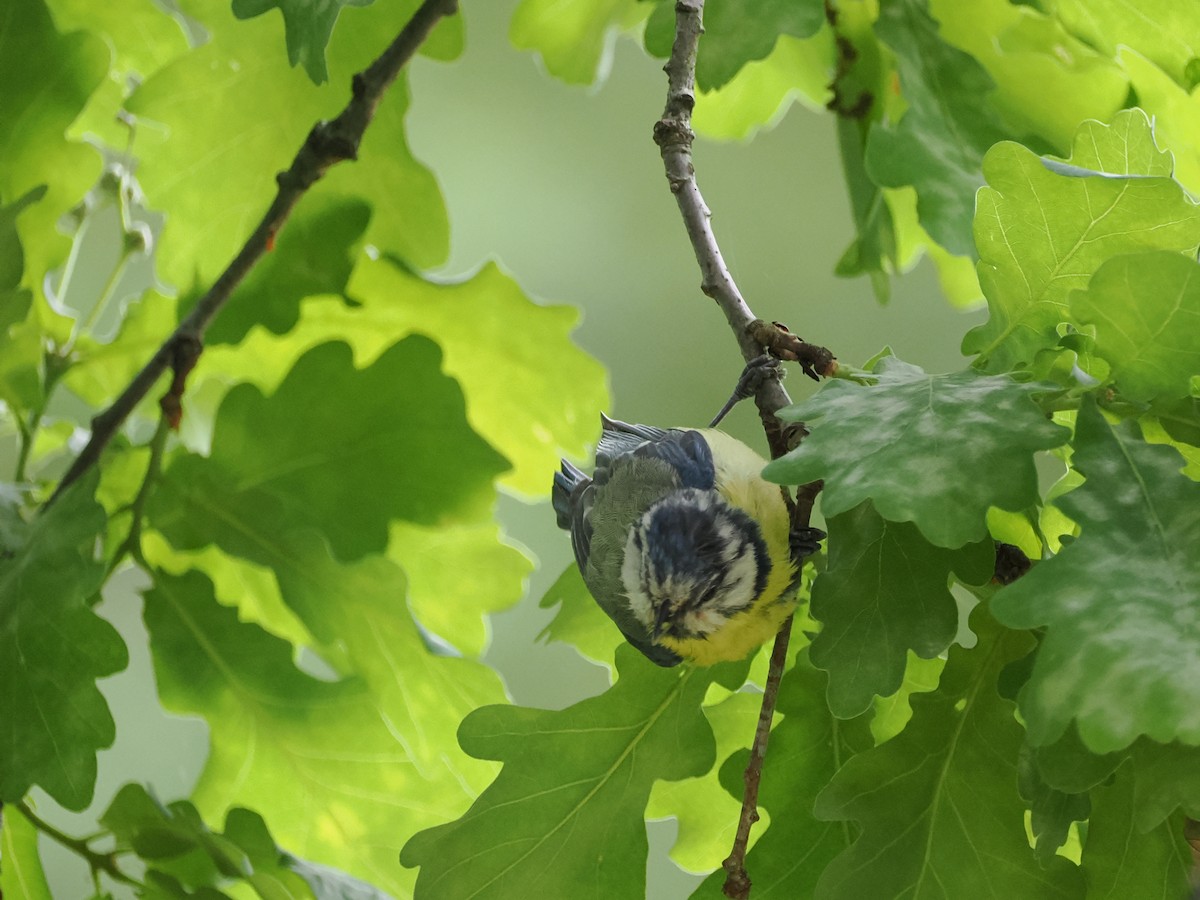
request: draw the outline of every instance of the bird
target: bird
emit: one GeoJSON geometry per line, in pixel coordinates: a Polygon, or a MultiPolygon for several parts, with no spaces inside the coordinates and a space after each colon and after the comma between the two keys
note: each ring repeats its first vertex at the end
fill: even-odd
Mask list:
{"type": "Polygon", "coordinates": [[[665,668],[685,663],[701,666],[742,659],[773,637],[794,609],[803,556],[815,551],[823,532],[807,528],[794,530],[781,488],[760,477],[766,460],[744,443],[717,429],[661,428],[618,421],[601,414],[602,432],[591,477],[565,459],[553,478],[552,501],[559,526],[570,533],[576,563],[593,598],[633,646],[653,662],[665,668]]]}

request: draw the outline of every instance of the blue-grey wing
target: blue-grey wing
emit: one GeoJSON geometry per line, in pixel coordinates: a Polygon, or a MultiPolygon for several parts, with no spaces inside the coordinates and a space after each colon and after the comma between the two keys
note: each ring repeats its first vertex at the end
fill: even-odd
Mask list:
{"type": "Polygon", "coordinates": [[[598,487],[607,484],[613,465],[624,457],[650,458],[662,460],[670,465],[677,475],[679,487],[712,490],[715,483],[715,468],[711,449],[699,431],[676,429],[665,430],[651,426],[630,424],[602,416],[602,435],[598,446],[596,470],[593,478],[598,487]]]}

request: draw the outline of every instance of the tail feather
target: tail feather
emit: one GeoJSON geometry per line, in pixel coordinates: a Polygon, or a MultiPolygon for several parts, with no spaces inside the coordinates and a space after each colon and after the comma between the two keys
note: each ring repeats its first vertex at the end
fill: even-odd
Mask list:
{"type": "Polygon", "coordinates": [[[552,494],[552,506],[556,513],[558,526],[566,530],[571,530],[574,516],[572,498],[576,492],[586,486],[589,482],[588,477],[578,468],[566,460],[562,460],[561,471],[554,474],[552,494]]]}

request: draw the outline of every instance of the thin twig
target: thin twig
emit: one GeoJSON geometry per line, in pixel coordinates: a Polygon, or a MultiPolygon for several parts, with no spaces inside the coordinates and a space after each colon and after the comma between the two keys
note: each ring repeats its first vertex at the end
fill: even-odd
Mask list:
{"type": "Polygon", "coordinates": [[[93,873],[103,872],[116,881],[129,885],[141,888],[143,884],[127,874],[117,866],[115,853],[103,853],[92,850],[85,840],[68,835],[50,824],[35,814],[25,801],[9,805],[7,809],[16,809],[38,830],[56,842],[80,856],[87,862],[93,873]]]}
{"type": "MultiPolygon", "coordinates": [[[[654,126],[654,138],[660,149],[670,189],[674,193],[702,275],[701,290],[721,306],[747,363],[761,355],[765,348],[777,357],[797,360],[812,377],[832,374],[837,365],[829,350],[799,340],[784,327],[757,319],[745,301],[724,260],[711,225],[711,214],[697,185],[691,150],[694,137],[690,120],[695,103],[695,64],[702,27],[703,0],[676,0],[676,37],[665,70],[668,77],[668,94],[663,116],[654,126]]],[[[745,793],[733,850],[723,864],[728,874],[723,891],[730,898],[749,898],[750,881],[744,866],[750,830],[758,819],[757,804],[762,768],[786,658],[792,620],[790,616],[775,640],[756,733],[745,775],[745,793]]],[[[773,459],[788,453],[803,429],[785,427],[775,414],[792,401],[777,379],[767,378],[756,391],[756,401],[773,459]]],[[[800,487],[794,506],[786,490],[782,491],[791,511],[793,527],[808,527],[815,498],[821,487],[820,482],[800,487]]]]}
{"type": "MultiPolygon", "coordinates": [[[[46,506],[54,502],[67,488],[98,461],[103,450],[129,415],[167,369],[176,365],[181,349],[201,346],[206,329],[237,287],[272,245],[275,237],[304,193],[335,163],[356,159],[361,139],[384,93],[439,20],[457,12],[459,0],[425,0],[388,48],[372,64],[352,78],[352,99],[334,120],[315,124],[288,169],[276,176],[278,191],[267,212],[237,255],[193,309],[111,406],[92,419],[92,436],[60,482],[46,506]]],[[[167,394],[176,398],[182,393],[182,383],[175,383],[167,394]]]]}

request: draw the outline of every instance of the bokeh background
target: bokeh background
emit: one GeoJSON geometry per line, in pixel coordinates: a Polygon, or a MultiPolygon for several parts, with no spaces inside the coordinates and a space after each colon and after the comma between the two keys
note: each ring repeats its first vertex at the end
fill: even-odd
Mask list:
{"type": "MultiPolygon", "coordinates": [[[[610,372],[613,416],[662,425],[704,426],[728,395],[743,365],[723,317],[699,289],[700,276],[650,132],[663,107],[666,83],[661,61],[649,58],[634,40],[615,40],[607,77],[588,90],[549,79],[534,56],[511,48],[506,35],[516,0],[462,0],[467,36],[465,55],[450,64],[418,58],[411,64],[409,133],[414,152],[440,179],[451,222],[451,257],[434,275],[454,280],[495,259],[538,301],[579,307],[583,317],[575,338],[610,372]]],[[[888,306],[878,305],[866,280],[835,279],[832,268],[854,234],[830,115],[794,104],[773,129],[740,144],[697,140],[694,163],[726,259],[748,303],[760,317],[778,320],[852,364],[860,364],[884,346],[932,372],[961,368],[959,343],[964,331],[983,320],[983,312],[954,310],[943,298],[928,261],[895,282],[888,306]]],[[[150,781],[164,800],[188,795],[204,760],[208,740],[203,722],[166,716],[159,711],[141,614],[137,575],[130,573],[113,581],[101,610],[117,624],[130,648],[130,668],[100,684],[117,720],[118,744],[100,754],[95,809],[103,810],[119,786],[129,780],[150,781]]],[[[505,497],[498,510],[507,532],[538,564],[521,605],[492,618],[493,645],[485,660],[501,672],[515,703],[560,708],[605,688],[608,674],[563,645],[547,644],[537,637],[554,613],[537,608],[541,596],[571,560],[570,548],[545,499],[505,497]]],[[[675,833],[670,822],[652,824],[648,897],[684,897],[697,882],[663,860],[675,833]]],[[[92,888],[85,866],[42,839],[55,897],[89,897],[92,888]]],[[[748,403],[731,414],[724,427],[754,446],[764,448],[756,416],[748,403]]],[[[88,833],[95,821],[60,810],[43,794],[37,805],[48,820],[74,834],[88,833]]],[[[797,400],[816,387],[795,370],[785,384],[797,400]]]]}

